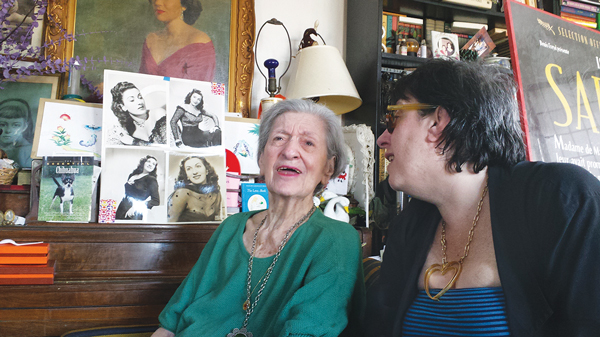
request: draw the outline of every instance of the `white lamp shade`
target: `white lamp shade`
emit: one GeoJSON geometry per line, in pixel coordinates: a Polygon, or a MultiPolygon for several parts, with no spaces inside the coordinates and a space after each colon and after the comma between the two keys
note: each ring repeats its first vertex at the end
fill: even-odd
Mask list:
{"type": "Polygon", "coordinates": [[[325,105],[337,114],[341,114],[352,111],[360,106],[362,102],[350,75],[340,53],[335,47],[324,45],[312,46],[301,49],[296,57],[297,61],[297,67],[290,80],[286,93],[286,98],[318,98],[318,102],[325,105]]]}

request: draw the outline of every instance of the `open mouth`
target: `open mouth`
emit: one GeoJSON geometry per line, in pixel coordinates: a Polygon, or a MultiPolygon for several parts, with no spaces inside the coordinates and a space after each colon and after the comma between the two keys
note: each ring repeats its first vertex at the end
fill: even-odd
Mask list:
{"type": "Polygon", "coordinates": [[[392,162],[394,159],[394,155],[386,155],[386,159],[390,162],[392,162]]]}
{"type": "Polygon", "coordinates": [[[277,169],[277,172],[290,173],[295,173],[299,174],[302,173],[301,171],[297,169],[292,167],[282,166],[277,169]]]}

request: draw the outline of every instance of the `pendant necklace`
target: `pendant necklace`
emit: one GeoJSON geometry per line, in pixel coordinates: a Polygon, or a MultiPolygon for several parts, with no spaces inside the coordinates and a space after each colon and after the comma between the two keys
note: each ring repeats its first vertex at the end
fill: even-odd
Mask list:
{"type": "Polygon", "coordinates": [[[227,337],[253,337],[253,334],[246,329],[248,322],[250,316],[254,310],[258,302],[267,283],[275,265],[283,249],[287,242],[292,231],[303,223],[315,212],[316,208],[314,205],[306,215],[305,215],[289,229],[284,237],[272,262],[268,268],[257,294],[253,302],[251,302],[251,296],[254,291],[251,291],[251,282],[253,262],[257,238],[259,230],[267,220],[268,214],[261,222],[255,231],[252,244],[251,252],[248,264],[247,282],[246,286],[247,292],[247,297],[242,306],[242,309],[247,312],[241,329],[235,328],[232,332],[227,335],[227,337]]]}
{"type": "Polygon", "coordinates": [[[424,278],[424,288],[429,298],[438,301],[440,297],[446,293],[449,289],[453,288],[462,270],[462,266],[464,259],[468,256],[470,244],[473,238],[475,228],[479,219],[480,212],[482,208],[483,202],[488,190],[487,183],[483,190],[481,198],[479,202],[476,214],[473,220],[473,223],[468,235],[468,243],[465,245],[464,254],[458,261],[447,262],[446,250],[445,227],[445,222],[442,218],[441,242],[442,250],[442,264],[433,264],[426,270],[424,278]],[[454,275],[445,287],[438,293],[434,296],[431,295],[429,289],[429,278],[433,273],[440,272],[443,276],[450,270],[454,270],[454,275]]]}

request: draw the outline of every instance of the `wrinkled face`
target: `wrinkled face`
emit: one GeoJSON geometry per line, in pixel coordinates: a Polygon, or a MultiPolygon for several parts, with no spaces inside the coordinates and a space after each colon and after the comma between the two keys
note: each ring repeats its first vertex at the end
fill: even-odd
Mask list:
{"type": "Polygon", "coordinates": [[[191,183],[196,184],[204,184],[206,181],[206,168],[201,160],[197,158],[190,158],[185,162],[184,167],[187,176],[191,183]]]}
{"type": "Polygon", "coordinates": [[[199,105],[202,101],[202,97],[200,94],[194,93],[190,98],[190,104],[195,107],[199,105]]]}
{"type": "Polygon", "coordinates": [[[0,142],[7,144],[16,142],[21,137],[23,132],[27,129],[27,124],[24,118],[0,118],[0,129],[2,133],[0,136],[0,142]]]}
{"type": "Polygon", "coordinates": [[[150,158],[148,159],[147,159],[143,166],[144,170],[144,172],[148,173],[152,172],[155,168],[157,164],[157,162],[154,158],[150,158]]]}
{"type": "Polygon", "coordinates": [[[167,23],[181,17],[183,10],[180,0],[153,0],[152,2],[156,17],[159,21],[167,23]]]}
{"type": "Polygon", "coordinates": [[[334,158],[327,159],[327,152],[326,129],[324,122],[318,117],[311,114],[300,112],[287,112],[276,119],[266,144],[264,151],[259,160],[260,171],[264,176],[268,190],[273,197],[287,197],[301,199],[308,198],[312,199],[314,190],[319,182],[326,185],[334,169],[334,158]]]}
{"type": "Polygon", "coordinates": [[[144,98],[142,96],[139,90],[135,88],[127,90],[123,92],[123,100],[122,109],[128,112],[132,115],[144,115],[147,111],[144,98]]]}
{"type": "MultiPolygon", "coordinates": [[[[409,186],[423,181],[428,164],[424,159],[430,150],[427,146],[426,138],[427,136],[427,125],[426,120],[420,116],[417,110],[394,111],[397,116],[394,129],[391,135],[387,129],[377,140],[377,144],[380,148],[385,149],[385,157],[390,162],[387,167],[389,178],[388,180],[391,187],[396,190],[415,193],[409,186]]],[[[413,99],[411,100],[402,100],[397,103],[399,104],[419,103],[413,99]]]]}

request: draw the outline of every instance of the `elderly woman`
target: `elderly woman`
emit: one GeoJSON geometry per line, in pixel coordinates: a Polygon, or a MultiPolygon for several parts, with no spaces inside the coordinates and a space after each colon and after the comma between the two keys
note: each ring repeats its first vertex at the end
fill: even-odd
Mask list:
{"type": "Polygon", "coordinates": [[[199,89],[194,89],[186,95],[183,105],[178,105],[175,112],[170,120],[170,124],[176,146],[180,147],[183,145],[194,147],[205,147],[217,145],[221,145],[221,131],[218,119],[215,115],[206,111],[204,107],[204,97],[199,89]],[[181,130],[178,123],[181,122],[181,130]]]}
{"type": "Polygon", "coordinates": [[[143,46],[141,62],[139,72],[148,74],[165,76],[211,82],[214,78],[216,65],[216,56],[214,46],[210,37],[205,33],[192,26],[198,19],[202,11],[200,0],[149,0],[153,7],[156,18],[165,25],[164,29],[148,34],[143,46]]]}
{"type": "Polygon", "coordinates": [[[186,222],[213,221],[218,219],[222,206],[220,189],[218,183],[218,176],[212,166],[205,158],[197,156],[185,157],[181,162],[177,181],[175,184],[175,190],[168,200],[168,222],[186,222]]]}
{"type": "Polygon", "coordinates": [[[228,217],[219,227],[203,250],[199,260],[160,315],[161,328],[155,332],[154,336],[338,336],[350,322],[356,322],[364,289],[362,275],[360,245],[357,234],[352,226],[326,217],[314,206],[312,199],[315,192],[320,190],[332,176],[342,172],[346,161],[343,155],[343,136],[339,122],[329,109],[308,101],[286,100],[274,106],[263,115],[259,136],[258,163],[268,189],[270,208],[266,210],[241,213],[228,217]]]}
{"type": "Polygon", "coordinates": [[[112,99],[111,109],[120,123],[108,131],[108,144],[113,145],[139,145],[166,144],[166,117],[164,109],[149,110],[146,106],[145,100],[140,91],[133,83],[123,81],[118,83],[111,89],[112,99]]]}
{"type": "Polygon", "coordinates": [[[600,295],[596,292],[600,278],[600,182],[588,172],[574,165],[526,161],[514,84],[510,71],[496,66],[445,60],[435,60],[422,65],[414,72],[399,80],[396,92],[398,105],[390,107],[386,117],[387,129],[377,141],[390,162],[387,167],[391,187],[413,197],[404,210],[390,226],[379,283],[369,294],[367,314],[368,336],[410,336],[426,334],[430,336],[591,336],[600,332],[600,295]]]}

